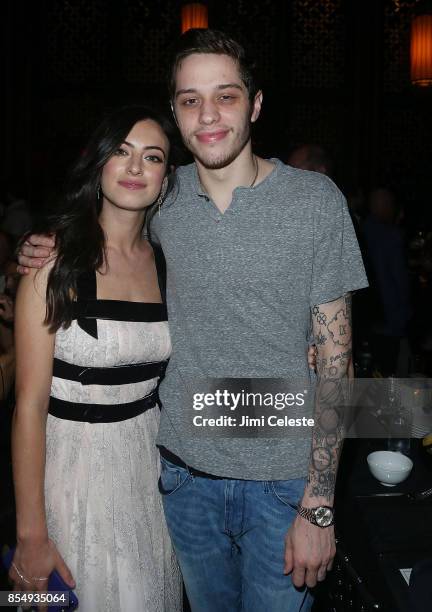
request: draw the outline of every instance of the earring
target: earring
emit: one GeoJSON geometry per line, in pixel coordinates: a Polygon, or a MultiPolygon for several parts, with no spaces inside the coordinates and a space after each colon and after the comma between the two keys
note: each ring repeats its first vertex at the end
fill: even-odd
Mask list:
{"type": "Polygon", "coordinates": [[[97,199],[99,202],[101,195],[101,187],[99,183],[97,190],[97,199]]]}
{"type": "Polygon", "coordinates": [[[158,216],[160,216],[161,212],[161,206],[165,197],[167,191],[168,185],[168,177],[165,176],[162,183],[160,193],[157,199],[158,212],[158,216]]]}

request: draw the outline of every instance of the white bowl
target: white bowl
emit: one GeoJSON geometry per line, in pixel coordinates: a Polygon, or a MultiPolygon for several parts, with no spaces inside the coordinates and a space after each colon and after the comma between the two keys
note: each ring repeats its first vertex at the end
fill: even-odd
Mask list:
{"type": "Polygon", "coordinates": [[[386,486],[393,486],[405,480],[409,475],[413,467],[413,463],[411,459],[399,452],[385,451],[377,451],[369,454],[367,460],[369,468],[373,476],[382,484],[386,486]]]}

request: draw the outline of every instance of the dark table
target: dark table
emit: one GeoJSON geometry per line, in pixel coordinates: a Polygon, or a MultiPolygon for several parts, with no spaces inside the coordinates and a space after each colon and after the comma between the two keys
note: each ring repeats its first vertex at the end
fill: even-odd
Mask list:
{"type": "Polygon", "coordinates": [[[384,487],[369,472],[366,459],[367,455],[375,450],[385,450],[386,440],[346,440],[341,460],[336,493],[336,527],[338,538],[338,550],[334,570],[330,574],[325,586],[328,608],[339,612],[379,610],[390,612],[414,612],[409,602],[409,587],[400,572],[400,568],[411,568],[419,561],[432,557],[432,497],[422,501],[411,501],[406,494],[423,491],[432,487],[432,458],[422,454],[419,440],[411,440],[411,457],[414,463],[413,470],[407,480],[394,487],[384,487]]]}

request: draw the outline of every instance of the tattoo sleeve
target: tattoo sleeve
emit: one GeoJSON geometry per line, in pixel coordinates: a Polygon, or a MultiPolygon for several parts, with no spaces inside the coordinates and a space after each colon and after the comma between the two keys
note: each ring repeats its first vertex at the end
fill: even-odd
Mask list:
{"type": "Polygon", "coordinates": [[[345,383],[352,352],[351,295],[348,294],[336,300],[322,305],[317,305],[312,308],[312,322],[317,350],[317,367],[318,379],[315,397],[314,425],[306,495],[311,498],[320,497],[330,504],[333,503],[334,490],[344,431],[344,397],[345,383]]]}

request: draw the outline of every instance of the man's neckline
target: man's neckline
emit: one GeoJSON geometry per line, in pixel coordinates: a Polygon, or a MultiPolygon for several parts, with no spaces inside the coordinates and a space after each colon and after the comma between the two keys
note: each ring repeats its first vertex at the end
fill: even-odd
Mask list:
{"type": "MultiPolygon", "coordinates": [[[[245,186],[240,185],[234,188],[233,193],[237,190],[242,189],[240,190],[254,191],[260,189],[261,186],[264,186],[276,176],[281,166],[283,166],[282,162],[276,158],[264,158],[274,166],[268,174],[258,183],[251,187],[245,186]]],[[[206,193],[201,184],[199,177],[197,165],[194,161],[191,165],[193,166],[193,181],[195,190],[197,194],[204,197],[209,198],[208,194],[206,193]]]]}

